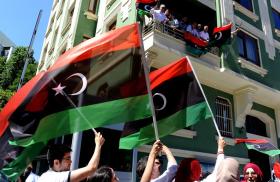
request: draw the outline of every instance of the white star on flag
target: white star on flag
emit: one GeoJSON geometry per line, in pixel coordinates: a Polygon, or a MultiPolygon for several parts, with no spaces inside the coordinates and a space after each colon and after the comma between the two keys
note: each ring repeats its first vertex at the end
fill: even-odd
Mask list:
{"type": "Polygon", "coordinates": [[[65,86],[61,86],[61,82],[57,87],[53,88],[52,88],[55,92],[56,90],[55,96],[59,94],[64,95],[63,92],[63,88],[64,90],[65,86]]]}

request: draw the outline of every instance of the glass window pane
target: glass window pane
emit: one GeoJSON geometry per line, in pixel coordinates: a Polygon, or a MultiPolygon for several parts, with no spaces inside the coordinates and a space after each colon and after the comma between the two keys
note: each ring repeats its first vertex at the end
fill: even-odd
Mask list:
{"type": "Polygon", "coordinates": [[[245,56],[244,51],[243,39],[238,36],[237,38],[238,50],[239,55],[243,57],[245,56]]]}
{"type": "Polygon", "coordinates": [[[275,28],[280,29],[280,13],[276,12],[278,11],[273,10],[272,13],[275,25],[275,28]]]}
{"type": "Polygon", "coordinates": [[[249,37],[246,37],[245,41],[246,45],[247,58],[254,63],[254,64],[259,65],[257,54],[257,49],[256,42],[253,38],[249,37]]]}
{"type": "Polygon", "coordinates": [[[253,11],[252,2],[251,0],[240,0],[240,4],[246,8],[247,9],[251,11],[253,11]]]}

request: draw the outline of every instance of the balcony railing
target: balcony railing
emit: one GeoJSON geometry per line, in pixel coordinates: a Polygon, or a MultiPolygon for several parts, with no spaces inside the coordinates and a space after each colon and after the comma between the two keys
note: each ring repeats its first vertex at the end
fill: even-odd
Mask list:
{"type": "MultiPolygon", "coordinates": [[[[143,27],[143,35],[144,37],[152,32],[156,31],[155,30],[173,37],[173,38],[181,40],[185,42],[184,35],[184,31],[178,29],[171,26],[170,25],[155,21],[151,21],[149,24],[143,27]]],[[[213,54],[218,56],[220,55],[220,51],[218,47],[211,47],[209,50],[209,52],[213,54]]]]}

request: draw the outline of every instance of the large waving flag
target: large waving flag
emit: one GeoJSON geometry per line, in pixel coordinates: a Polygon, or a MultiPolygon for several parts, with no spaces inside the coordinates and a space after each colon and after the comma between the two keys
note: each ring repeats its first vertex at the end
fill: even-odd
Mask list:
{"type": "Polygon", "coordinates": [[[280,150],[268,141],[269,140],[263,139],[248,139],[236,138],[235,140],[236,144],[245,143],[245,144],[248,149],[256,150],[257,151],[273,157],[273,156],[278,155],[280,154],[280,150]]]}
{"type": "MultiPolygon", "coordinates": [[[[82,43],[60,56],[53,66],[48,70],[37,75],[19,90],[9,101],[0,114],[0,136],[15,139],[9,144],[24,147],[30,147],[38,143],[44,143],[50,139],[60,136],[76,132],[111,124],[132,121],[142,119],[152,115],[148,106],[148,98],[145,93],[136,93],[131,91],[125,96],[120,93],[120,86],[128,82],[144,79],[142,68],[141,53],[141,44],[138,24],[133,24],[110,32],[100,37],[91,39],[82,43]],[[12,136],[5,134],[7,130],[11,131],[12,136]]],[[[3,153],[11,154],[11,147],[6,147],[1,155],[8,156],[3,153]]],[[[145,80],[139,82],[141,82],[145,89],[145,80]]],[[[8,140],[4,140],[2,144],[8,140]]]]}
{"type": "Polygon", "coordinates": [[[213,31],[212,37],[211,38],[211,42],[209,44],[212,46],[220,47],[225,44],[229,43],[229,40],[231,40],[231,33],[232,23],[230,23],[221,27],[215,27],[213,31]]]}
{"type": "MultiPolygon", "coordinates": [[[[191,66],[188,60],[184,56],[184,58],[150,73],[151,90],[152,90],[156,113],[159,136],[162,137],[172,133],[178,130],[192,125],[201,120],[211,117],[210,111],[207,106],[206,102],[198,82],[194,74],[191,66]]],[[[120,142],[120,148],[129,149],[148,143],[155,140],[155,135],[152,123],[152,118],[126,123],[123,132],[120,142]]]]}

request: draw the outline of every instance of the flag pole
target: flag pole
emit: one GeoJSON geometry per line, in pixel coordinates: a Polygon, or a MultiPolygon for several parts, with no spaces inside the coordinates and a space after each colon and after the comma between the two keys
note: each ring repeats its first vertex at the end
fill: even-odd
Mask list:
{"type": "Polygon", "coordinates": [[[140,37],[139,35],[139,40],[141,48],[140,47],[141,58],[143,65],[145,78],[149,100],[151,108],[153,123],[154,130],[155,134],[155,139],[158,140],[159,140],[159,137],[157,123],[156,117],[154,104],[153,99],[153,98],[150,86],[149,71],[147,63],[146,55],[144,51],[144,45],[142,39],[141,31],[140,28],[140,24],[138,23],[137,22],[138,26],[138,30],[140,37]]]}
{"type": "Polygon", "coordinates": [[[200,88],[204,98],[209,109],[212,117],[212,120],[216,130],[219,137],[223,137],[222,136],[219,129],[215,118],[211,108],[205,94],[203,89],[197,76],[195,70],[194,70],[191,62],[189,58],[186,56],[186,58],[188,61],[190,65],[196,79],[200,88]]]}

